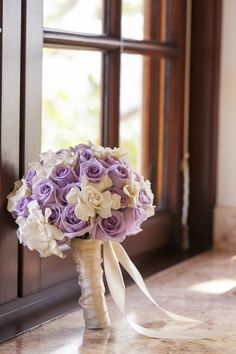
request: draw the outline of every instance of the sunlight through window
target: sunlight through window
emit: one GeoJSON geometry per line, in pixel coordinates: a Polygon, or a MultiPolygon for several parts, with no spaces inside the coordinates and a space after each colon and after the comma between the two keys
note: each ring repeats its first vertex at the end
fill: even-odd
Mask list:
{"type": "Polygon", "coordinates": [[[208,281],[204,282],[195,284],[191,286],[190,285],[190,290],[192,290],[198,292],[212,294],[223,294],[236,287],[236,279],[226,278],[217,278],[219,279],[215,279],[208,281]]]}

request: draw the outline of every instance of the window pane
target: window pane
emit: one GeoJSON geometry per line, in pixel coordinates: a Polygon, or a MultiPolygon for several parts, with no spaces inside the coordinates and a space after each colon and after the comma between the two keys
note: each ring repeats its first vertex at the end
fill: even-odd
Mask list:
{"type": "Polygon", "coordinates": [[[63,30],[81,32],[98,34],[102,34],[102,17],[103,1],[101,0],[44,0],[44,27],[50,27],[55,28],[63,30]]]}
{"type": "Polygon", "coordinates": [[[123,37],[142,40],[144,37],[144,0],[123,0],[122,3],[122,37],[123,37]]]}
{"type": "Polygon", "coordinates": [[[141,55],[123,54],[121,60],[121,84],[120,107],[120,146],[128,150],[129,154],[129,160],[133,168],[138,171],[141,172],[142,127],[142,97],[143,75],[143,58],[141,55]]]}
{"type": "Polygon", "coordinates": [[[49,149],[58,149],[90,140],[95,143],[100,143],[100,100],[101,78],[101,55],[99,52],[53,49],[44,49],[43,56],[43,101],[42,124],[42,151],[49,149]]]}

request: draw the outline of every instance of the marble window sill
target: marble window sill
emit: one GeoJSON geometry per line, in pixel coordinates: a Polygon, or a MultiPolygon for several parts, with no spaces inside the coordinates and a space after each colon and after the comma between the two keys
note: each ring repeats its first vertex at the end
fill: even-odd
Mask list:
{"type": "MultiPolygon", "coordinates": [[[[127,353],[131,354],[142,353],[202,353],[216,354],[221,353],[236,353],[236,271],[236,265],[230,262],[231,253],[227,251],[208,251],[185,261],[179,264],[146,278],[146,283],[154,297],[162,305],[172,311],[204,321],[207,328],[213,332],[213,339],[209,340],[166,341],[147,338],[137,334],[132,330],[116,308],[109,295],[107,299],[112,324],[110,329],[93,331],[84,329],[81,309],[77,310],[41,326],[0,346],[0,353],[14,354],[19,353],[29,354],[38,353],[56,354],[65,353],[81,353],[85,354],[94,353],[127,353]]],[[[128,305],[137,311],[141,323],[155,323],[159,315],[138,290],[136,286],[132,285],[127,288],[128,305]]]]}

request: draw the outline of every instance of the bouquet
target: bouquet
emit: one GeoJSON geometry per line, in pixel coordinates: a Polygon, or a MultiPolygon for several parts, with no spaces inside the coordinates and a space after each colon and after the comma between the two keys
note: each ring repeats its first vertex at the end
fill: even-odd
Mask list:
{"type": "MultiPolygon", "coordinates": [[[[63,244],[69,241],[74,252],[74,258],[77,264],[81,294],[79,301],[84,311],[84,317],[87,328],[106,328],[110,322],[104,295],[103,273],[101,267],[101,247],[103,243],[105,258],[113,260],[114,250],[112,245],[123,241],[127,236],[136,234],[141,231],[141,225],[146,219],[154,214],[153,197],[149,181],[132,170],[125,158],[125,154],[121,149],[96,146],[90,143],[77,145],[68,149],[63,149],[56,152],[50,151],[41,154],[39,161],[31,163],[28,171],[24,177],[15,183],[14,189],[8,196],[8,211],[12,213],[18,226],[17,235],[20,242],[31,250],[37,250],[41,257],[56,255],[63,258],[63,244]]],[[[116,276],[112,275],[112,282],[116,276]]]]}
{"type": "Polygon", "coordinates": [[[76,238],[122,242],[127,236],[136,234],[141,231],[141,225],[146,219],[154,214],[153,197],[149,181],[145,179],[140,175],[132,170],[125,158],[125,153],[119,148],[112,149],[90,144],[80,144],[76,146],[55,152],[49,151],[41,154],[38,162],[31,163],[28,171],[23,178],[15,183],[14,189],[8,196],[8,209],[12,214],[18,226],[17,234],[19,241],[25,245],[31,250],[36,250],[44,257],[54,254],[60,257],[64,256],[60,246],[69,240],[76,238]]]}
{"type": "Polygon", "coordinates": [[[154,214],[153,197],[150,182],[140,175],[132,170],[125,158],[126,154],[121,149],[98,146],[88,143],[55,152],[49,151],[41,154],[39,161],[31,163],[28,171],[24,177],[15,183],[14,189],[8,196],[8,209],[12,214],[18,226],[17,235],[20,242],[31,250],[37,250],[41,257],[56,255],[63,258],[64,243],[70,243],[77,266],[81,291],[79,302],[82,305],[86,328],[106,328],[110,322],[104,294],[103,273],[100,263],[104,261],[104,269],[108,286],[112,297],[120,311],[126,316],[127,320],[134,330],[141,334],[155,338],[177,339],[196,338],[196,336],[188,335],[181,332],[199,322],[173,313],[160,307],[151,296],[145,284],[141,275],[120,244],[127,236],[139,233],[143,222],[154,214]],[[144,327],[136,323],[130,315],[126,315],[125,302],[125,287],[119,263],[124,267],[141,290],[155,306],[173,320],[170,326],[164,325],[159,331],[144,327]],[[103,260],[101,255],[101,247],[103,247],[103,260]]]}

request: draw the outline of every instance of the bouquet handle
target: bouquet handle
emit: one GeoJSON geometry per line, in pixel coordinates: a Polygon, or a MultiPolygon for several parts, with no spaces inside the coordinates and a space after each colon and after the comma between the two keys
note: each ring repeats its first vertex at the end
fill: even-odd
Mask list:
{"type": "Polygon", "coordinates": [[[104,293],[105,291],[103,280],[103,271],[101,267],[102,258],[101,255],[101,249],[102,241],[94,240],[86,240],[77,238],[71,239],[71,245],[73,250],[73,254],[76,264],[77,264],[76,269],[79,275],[78,280],[81,290],[81,295],[79,299],[79,303],[83,309],[83,314],[86,328],[93,329],[99,329],[108,327],[110,324],[110,320],[107,307],[104,293]]]}

